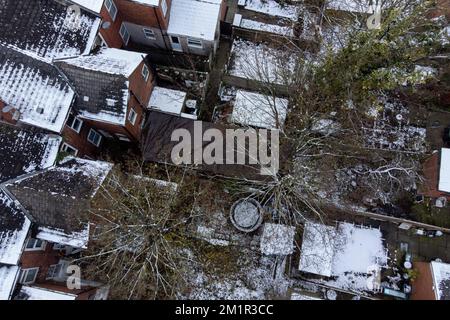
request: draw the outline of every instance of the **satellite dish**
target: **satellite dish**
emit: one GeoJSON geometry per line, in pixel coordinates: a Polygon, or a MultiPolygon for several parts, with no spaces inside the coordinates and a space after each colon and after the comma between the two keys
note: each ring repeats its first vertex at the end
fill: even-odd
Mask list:
{"type": "Polygon", "coordinates": [[[7,105],[3,107],[2,111],[3,113],[7,113],[11,111],[12,109],[13,111],[13,107],[9,105],[7,105]]]}
{"type": "Polygon", "coordinates": [[[106,22],[103,22],[102,26],[103,27],[101,28],[106,30],[110,28],[111,24],[112,23],[108,21],[104,21],[106,22]]]}

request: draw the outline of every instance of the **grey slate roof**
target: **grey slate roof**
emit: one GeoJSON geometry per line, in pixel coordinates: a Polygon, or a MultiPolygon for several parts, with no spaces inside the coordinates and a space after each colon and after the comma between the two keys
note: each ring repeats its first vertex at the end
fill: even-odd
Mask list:
{"type": "Polygon", "coordinates": [[[118,74],[112,74],[83,68],[69,64],[64,61],[55,62],[58,66],[66,75],[76,90],[77,94],[73,108],[83,117],[99,121],[104,121],[121,125],[125,124],[129,93],[128,84],[128,80],[125,76],[118,74]],[[114,101],[113,105],[107,103],[109,101],[114,101]],[[88,101],[85,101],[85,97],[88,97],[88,101]]]}
{"type": "Polygon", "coordinates": [[[62,129],[73,99],[74,93],[65,79],[58,70],[57,68],[40,59],[30,56],[11,47],[4,46],[0,44],[0,99],[20,112],[20,116],[19,120],[30,125],[40,127],[55,132],[60,132],[62,129]],[[42,111],[37,109],[42,107],[42,111]]]}
{"type": "Polygon", "coordinates": [[[21,204],[33,218],[35,223],[40,227],[52,228],[57,230],[61,230],[68,234],[76,232],[81,232],[85,229],[85,225],[88,221],[86,216],[91,200],[111,169],[112,165],[102,162],[85,160],[74,158],[68,158],[67,161],[49,169],[7,185],[8,189],[11,193],[21,204]]]}
{"type": "Polygon", "coordinates": [[[62,138],[58,136],[39,133],[32,130],[21,129],[4,123],[0,123],[0,183],[4,182],[24,174],[30,173],[36,170],[41,170],[54,164],[62,138]]]}
{"type": "Polygon", "coordinates": [[[92,47],[102,19],[83,9],[81,10],[80,23],[79,28],[74,28],[69,22],[71,17],[68,13],[69,2],[52,0],[0,0],[0,43],[12,45],[23,50],[26,50],[46,59],[50,60],[56,58],[71,57],[83,54],[88,54],[92,47]]]}

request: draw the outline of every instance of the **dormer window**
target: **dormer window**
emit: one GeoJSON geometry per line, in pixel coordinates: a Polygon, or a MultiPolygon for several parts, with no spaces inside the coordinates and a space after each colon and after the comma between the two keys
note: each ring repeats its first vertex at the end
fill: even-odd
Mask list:
{"type": "Polygon", "coordinates": [[[149,77],[149,71],[148,67],[144,64],[144,65],[142,69],[142,75],[145,81],[147,81],[149,77]]]}

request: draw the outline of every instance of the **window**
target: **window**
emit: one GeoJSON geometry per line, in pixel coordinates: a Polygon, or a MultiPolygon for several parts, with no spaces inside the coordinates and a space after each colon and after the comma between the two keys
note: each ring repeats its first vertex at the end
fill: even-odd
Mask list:
{"type": "Polygon", "coordinates": [[[66,125],[79,134],[82,127],[83,121],[72,115],[70,115],[66,123],[66,125]]]}
{"type": "Polygon", "coordinates": [[[62,266],[64,265],[60,264],[53,264],[55,265],[50,265],[50,266],[47,272],[46,279],[53,279],[59,277],[60,273],[61,275],[62,266]]]}
{"type": "Polygon", "coordinates": [[[46,242],[42,240],[33,238],[29,238],[26,245],[25,250],[26,251],[33,251],[44,250],[46,245],[46,242]]]}
{"type": "Polygon", "coordinates": [[[117,15],[117,11],[118,11],[116,6],[113,1],[114,0],[107,0],[105,1],[105,5],[107,9],[107,10],[111,17],[113,21],[115,20],[117,15]]]}
{"type": "Polygon", "coordinates": [[[155,40],[156,38],[154,31],[152,29],[144,28],[143,27],[143,32],[146,38],[150,39],[155,40]]]}
{"type": "Polygon", "coordinates": [[[19,283],[23,284],[27,284],[34,283],[36,279],[37,275],[39,271],[39,268],[29,268],[27,269],[22,269],[19,276],[19,283]]]}
{"type": "Polygon", "coordinates": [[[137,117],[137,114],[133,108],[131,108],[129,114],[128,113],[128,118],[129,122],[133,125],[135,125],[137,117]]]}
{"type": "Polygon", "coordinates": [[[202,41],[198,39],[188,38],[187,39],[188,46],[193,47],[202,48],[202,41]]]}
{"type": "Polygon", "coordinates": [[[162,0],[162,9],[164,17],[166,16],[168,8],[166,0],[162,0]]]}
{"type": "Polygon", "coordinates": [[[119,32],[125,45],[127,45],[129,41],[130,37],[130,35],[125,25],[122,23],[121,27],[119,32]]]}
{"type": "Polygon", "coordinates": [[[63,143],[61,149],[61,151],[72,155],[75,156],[77,156],[78,152],[78,150],[70,145],[66,143],[63,143]]]}
{"type": "Polygon", "coordinates": [[[98,147],[100,145],[102,137],[100,134],[93,129],[90,129],[87,139],[88,141],[98,147]]]}
{"type": "Polygon", "coordinates": [[[149,71],[148,67],[144,64],[142,70],[142,75],[146,82],[148,80],[149,76],[149,71]]]}

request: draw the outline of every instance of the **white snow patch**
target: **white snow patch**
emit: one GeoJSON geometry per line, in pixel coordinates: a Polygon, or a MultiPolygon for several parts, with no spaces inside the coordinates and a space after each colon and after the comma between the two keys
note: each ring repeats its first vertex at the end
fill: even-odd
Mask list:
{"type": "Polygon", "coordinates": [[[163,112],[180,115],[184,104],[186,99],[187,93],[182,91],[170,89],[165,88],[156,86],[153,90],[148,107],[163,112]]]}
{"type": "Polygon", "coordinates": [[[29,300],[74,300],[76,299],[76,295],[51,290],[48,289],[29,286],[22,286],[20,293],[26,296],[28,301],[29,300]]]}
{"type": "Polygon", "coordinates": [[[10,296],[15,288],[16,278],[18,275],[20,268],[17,266],[12,266],[0,265],[0,301],[5,300],[9,300],[10,296]]]}
{"type": "Polygon", "coordinates": [[[450,149],[446,148],[442,148],[441,151],[440,171],[439,178],[439,188],[438,186],[439,191],[448,192],[450,193],[450,149]]]}

